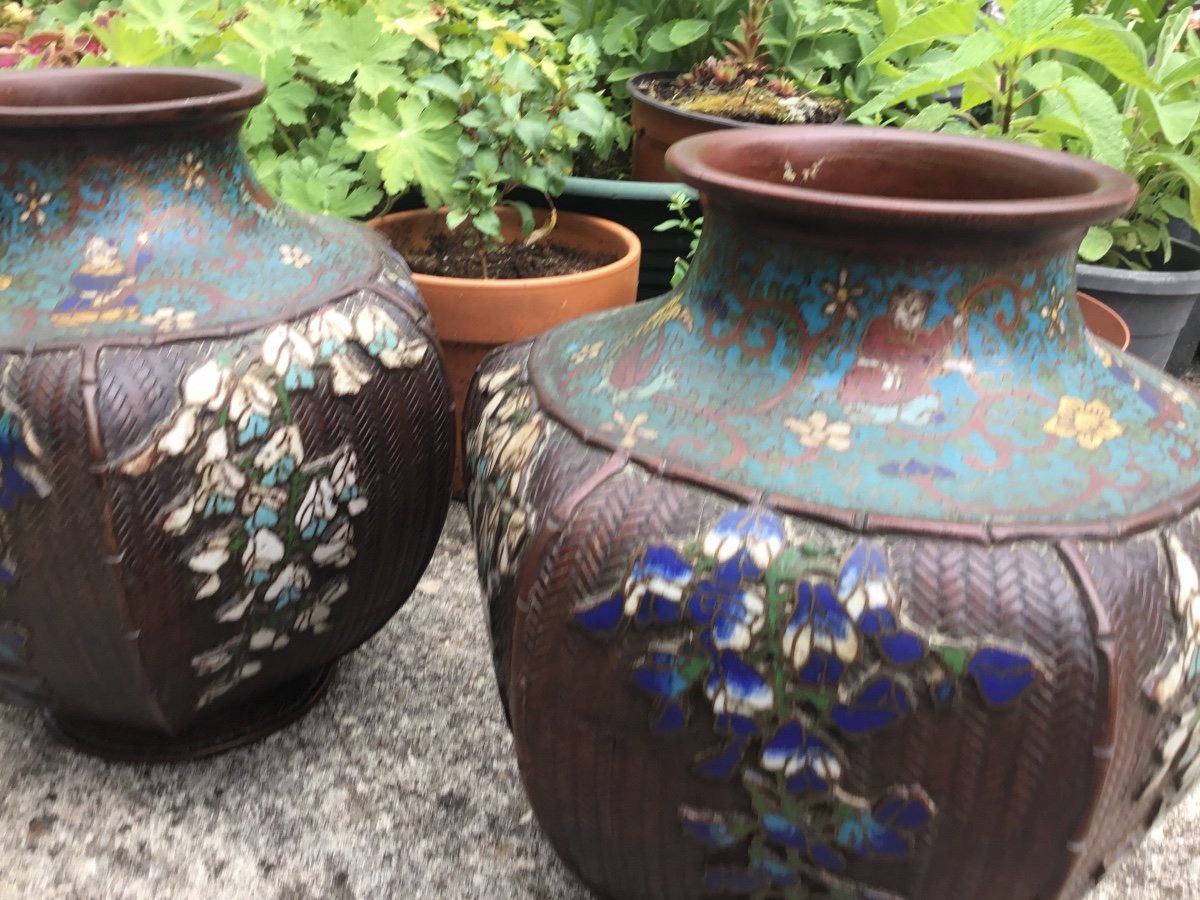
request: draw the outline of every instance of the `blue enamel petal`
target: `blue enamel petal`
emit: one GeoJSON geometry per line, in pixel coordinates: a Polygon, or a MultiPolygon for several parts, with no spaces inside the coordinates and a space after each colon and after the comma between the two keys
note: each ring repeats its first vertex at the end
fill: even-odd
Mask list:
{"type": "Polygon", "coordinates": [[[892,724],[911,712],[912,704],[905,689],[887,676],[881,675],[869,682],[849,704],[836,704],[830,714],[836,725],[847,733],[860,734],[880,729],[892,724]]]}
{"type": "Polygon", "coordinates": [[[908,856],[911,848],[903,836],[877,822],[870,813],[863,813],[860,818],[846,820],[839,826],[837,838],[838,844],[857,856],[869,855],[873,856],[896,857],[908,856]]]}
{"type": "Polygon", "coordinates": [[[739,738],[747,738],[759,735],[759,727],[752,718],[734,714],[722,713],[717,716],[714,730],[719,734],[729,735],[739,738]]]}
{"type": "Polygon", "coordinates": [[[885,799],[877,805],[874,811],[874,819],[883,826],[911,831],[922,828],[932,821],[932,812],[928,800],[919,796],[907,797],[903,795],[885,799]]]}
{"type": "Polygon", "coordinates": [[[633,574],[635,578],[658,577],[674,583],[685,583],[692,578],[693,571],[692,566],[673,548],[663,545],[650,545],[646,549],[642,559],[635,564],[633,574]]]}
{"type": "Polygon", "coordinates": [[[805,730],[799,722],[789,721],[779,727],[764,746],[762,758],[764,764],[767,768],[774,769],[782,768],[787,759],[801,751],[805,740],[805,730]]]}
{"type": "Polygon", "coordinates": [[[832,847],[826,844],[812,844],[809,849],[809,857],[819,867],[830,871],[839,872],[844,871],[846,864],[843,855],[832,847]]]}
{"type": "Polygon", "coordinates": [[[637,668],[634,673],[634,682],[641,689],[666,700],[674,699],[687,689],[689,682],[678,670],[677,664],[679,660],[669,654],[654,654],[652,664],[637,668]]]}
{"type": "Polygon", "coordinates": [[[1036,673],[1032,663],[1027,656],[998,648],[983,648],[975,653],[967,665],[967,672],[975,682],[984,698],[992,705],[1004,706],[1016,701],[1036,679],[1036,673]]]}
{"type": "Polygon", "coordinates": [[[822,650],[813,652],[808,661],[798,674],[799,679],[805,684],[816,687],[837,684],[845,673],[846,667],[838,658],[822,650]]]}
{"type": "Polygon", "coordinates": [[[718,780],[729,780],[741,764],[747,744],[744,740],[734,740],[723,748],[697,761],[695,768],[697,772],[710,778],[718,780]]]}
{"type": "Polygon", "coordinates": [[[684,832],[686,836],[709,849],[724,849],[732,846],[738,842],[737,836],[732,833],[726,823],[718,817],[704,818],[697,816],[681,816],[684,832]]]}
{"type": "Polygon", "coordinates": [[[585,610],[580,611],[575,614],[575,619],[581,626],[590,631],[601,633],[610,633],[616,630],[621,621],[626,596],[621,592],[617,592],[611,598],[585,610]]]}
{"type": "Polygon", "coordinates": [[[859,621],[859,628],[864,634],[871,635],[889,634],[898,630],[898,624],[892,611],[886,608],[868,609],[859,621]]]}
{"type": "Polygon", "coordinates": [[[888,573],[886,556],[881,549],[871,543],[859,543],[847,554],[838,577],[837,595],[844,602],[863,580],[882,580],[887,578],[888,573]]]}
{"type": "Polygon", "coordinates": [[[894,665],[902,667],[910,665],[923,659],[925,655],[925,647],[919,638],[911,632],[901,631],[897,633],[879,637],[877,641],[880,650],[888,661],[894,665]]]}
{"type": "Polygon", "coordinates": [[[762,817],[761,824],[768,840],[782,847],[797,849],[803,852],[807,850],[807,840],[804,834],[794,823],[777,814],[769,814],[762,817]]]}
{"type": "Polygon", "coordinates": [[[710,675],[706,686],[709,697],[713,696],[724,686],[727,695],[730,699],[744,703],[760,703],[769,702],[773,694],[770,683],[755,669],[746,663],[735,653],[729,650],[722,650],[719,655],[716,668],[710,675]]]}
{"type": "Polygon", "coordinates": [[[752,860],[751,867],[763,872],[771,886],[777,888],[790,886],[796,883],[798,877],[783,861],[772,859],[752,860]]]}
{"type": "Polygon", "coordinates": [[[670,733],[682,730],[686,724],[686,715],[680,703],[671,703],[663,707],[657,714],[652,723],[651,730],[656,733],[670,733]]]}
{"type": "Polygon", "coordinates": [[[16,666],[23,661],[25,649],[25,639],[22,634],[14,630],[0,629],[0,665],[16,666]]]}

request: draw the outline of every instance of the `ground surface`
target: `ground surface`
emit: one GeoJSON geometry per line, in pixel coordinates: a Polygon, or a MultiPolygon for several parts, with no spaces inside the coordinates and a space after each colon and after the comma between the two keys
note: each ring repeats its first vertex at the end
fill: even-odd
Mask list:
{"type": "MultiPolygon", "coordinates": [[[[327,699],[298,724],[256,746],[205,762],[163,767],[103,764],[61,748],[49,739],[32,714],[0,707],[0,899],[78,899],[291,900],[375,898],[586,900],[590,896],[558,862],[530,817],[494,688],[463,507],[455,504],[435,559],[411,602],[383,632],[346,661],[327,699]]],[[[1086,900],[1147,900],[1200,897],[1200,795],[1192,795],[1086,900]]]]}

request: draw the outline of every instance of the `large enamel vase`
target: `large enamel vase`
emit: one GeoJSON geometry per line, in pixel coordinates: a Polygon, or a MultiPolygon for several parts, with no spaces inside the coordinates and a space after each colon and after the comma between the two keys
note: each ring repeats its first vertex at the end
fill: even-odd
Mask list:
{"type": "Polygon", "coordinates": [[[448,505],[454,429],[447,384],[426,311],[403,262],[365,227],[296,212],[276,203],[251,176],[238,145],[238,129],[264,92],[261,82],[231,74],[182,70],[96,69],[9,74],[0,86],[0,698],[44,707],[56,734],[97,753],[133,759],[201,755],[249,741],[294,718],[320,694],[332,663],[378,630],[407,598],[432,554],[448,505]]]}
{"type": "Polygon", "coordinates": [[[1196,767],[1200,650],[1200,409],[1180,384],[1086,333],[1075,299],[1075,255],[1085,229],[1128,208],[1136,188],[1123,174],[1081,159],[1003,143],[877,129],[746,129],[696,137],[674,145],[669,161],[704,200],[705,232],[687,281],[659,301],[582,320],[492,355],[478,372],[465,426],[470,504],[500,686],[531,806],[558,853],[600,895],[625,900],[716,896],[1029,900],[1079,896],[1185,787],[1196,767]]]}

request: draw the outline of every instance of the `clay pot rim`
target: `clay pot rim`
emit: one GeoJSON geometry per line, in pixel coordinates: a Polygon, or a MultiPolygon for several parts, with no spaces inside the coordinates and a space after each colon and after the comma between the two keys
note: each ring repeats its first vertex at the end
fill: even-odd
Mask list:
{"type": "Polygon", "coordinates": [[[7,74],[0,78],[0,129],[29,129],[86,127],[119,127],[145,124],[204,122],[240,115],[257,105],[265,97],[265,83],[251,76],[218,70],[156,67],[102,68],[31,70],[7,74]],[[128,101],[105,102],[111,94],[129,97],[128,101]],[[14,97],[23,101],[14,104],[14,97]]]}
{"type": "Polygon", "coordinates": [[[1093,330],[1088,322],[1086,311],[1089,307],[1116,327],[1122,335],[1120,342],[1111,341],[1119,350],[1127,351],[1131,340],[1131,333],[1128,325],[1120,315],[1106,303],[1083,291],[1077,290],[1077,301],[1084,312],[1085,324],[1090,332],[1098,337],[1105,338],[1098,330],[1093,330]]]}
{"type": "Polygon", "coordinates": [[[749,207],[789,218],[821,219],[938,232],[1025,232],[1050,229],[1078,229],[1113,218],[1131,207],[1137,193],[1137,183],[1123,172],[1082,157],[994,139],[904,131],[900,129],[842,125],[798,126],[719,130],[686,138],[667,149],[667,169],[700,190],[705,199],[731,207],[749,207]],[[746,161],[787,154],[807,163],[837,153],[891,163],[920,160],[928,169],[930,157],[961,164],[965,159],[985,173],[992,163],[1031,174],[1034,184],[1049,185],[1054,178],[1079,182],[1081,191],[1049,193],[1029,192],[1031,196],[1007,199],[935,199],[823,190],[739,174],[739,166],[746,161]]]}
{"type": "MultiPolygon", "coordinates": [[[[600,217],[579,213],[559,211],[557,215],[560,224],[566,221],[597,228],[619,238],[624,246],[622,255],[609,264],[581,272],[528,278],[496,279],[469,278],[435,275],[413,272],[413,277],[423,283],[448,288],[465,283],[485,283],[509,290],[543,286],[553,283],[567,287],[600,278],[636,263],[641,251],[640,241],[632,231],[619,223],[600,217]]],[[[390,241],[386,227],[392,222],[417,221],[444,216],[444,210],[421,209],[396,212],[369,220],[367,224],[390,241]]],[[[396,245],[396,249],[403,257],[404,249],[396,245]]],[[[544,211],[534,209],[535,216],[544,211]]]]}
{"type": "Polygon", "coordinates": [[[684,109],[665,102],[648,94],[644,85],[658,81],[671,80],[681,74],[681,70],[657,70],[644,72],[633,76],[626,81],[625,86],[632,97],[654,109],[692,121],[710,124],[717,128],[738,128],[781,127],[770,123],[747,122],[726,117],[684,109]]]}

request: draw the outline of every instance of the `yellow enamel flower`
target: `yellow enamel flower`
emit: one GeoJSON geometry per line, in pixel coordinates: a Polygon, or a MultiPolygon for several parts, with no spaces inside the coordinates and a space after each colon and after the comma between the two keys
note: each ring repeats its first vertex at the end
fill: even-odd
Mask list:
{"type": "Polygon", "coordinates": [[[1100,400],[1084,401],[1077,397],[1065,396],[1060,399],[1057,413],[1047,421],[1043,428],[1045,432],[1059,437],[1075,439],[1080,446],[1093,451],[1106,441],[1123,434],[1123,428],[1112,416],[1110,408],[1100,400]]]}
{"type": "Polygon", "coordinates": [[[12,284],[13,280],[11,276],[5,275],[0,275],[0,291],[3,291],[9,288],[12,284]]]}

